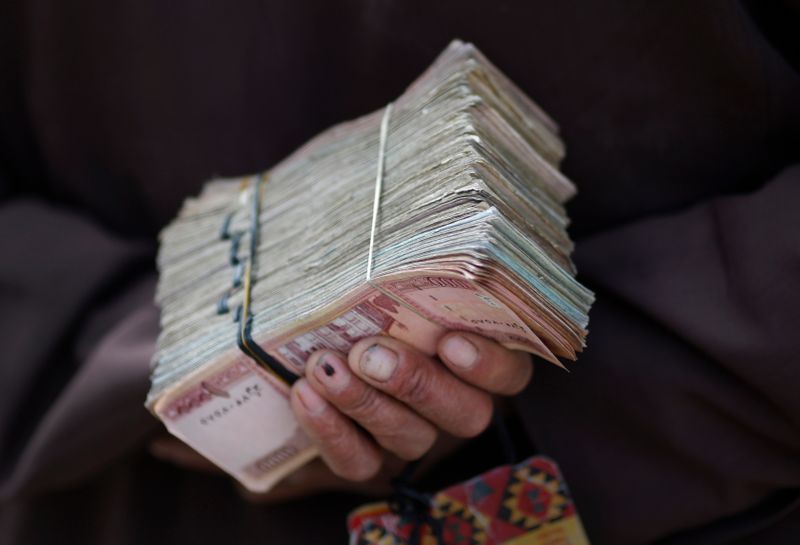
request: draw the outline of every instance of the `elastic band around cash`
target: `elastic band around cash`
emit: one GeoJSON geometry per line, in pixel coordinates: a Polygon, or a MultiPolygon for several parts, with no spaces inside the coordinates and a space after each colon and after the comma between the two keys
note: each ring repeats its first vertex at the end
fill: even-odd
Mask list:
{"type": "MultiPolygon", "coordinates": [[[[239,348],[257,363],[273,372],[288,384],[292,384],[299,378],[287,369],[263,350],[252,338],[252,314],[250,310],[254,263],[257,254],[262,190],[262,183],[266,179],[265,175],[256,177],[253,183],[253,201],[249,256],[244,267],[244,289],[242,306],[237,311],[238,321],[240,325],[237,341],[239,348]]],[[[381,121],[377,167],[373,204],[373,208],[367,264],[366,280],[371,283],[376,230],[381,198],[388,126],[394,104],[389,103],[386,107],[381,121]]],[[[221,232],[221,238],[232,240],[230,264],[239,268],[234,278],[239,278],[241,269],[241,263],[236,256],[242,233],[229,234],[230,214],[225,220],[221,232]]],[[[235,288],[237,283],[234,279],[235,288]]]]}
{"type": "Polygon", "coordinates": [[[366,280],[371,283],[375,238],[381,198],[385,158],[385,153],[389,121],[394,104],[390,102],[386,107],[381,121],[377,168],[374,192],[373,207],[369,246],[367,263],[366,280]]]}
{"type": "Polygon", "coordinates": [[[256,177],[253,183],[253,203],[250,233],[250,241],[249,254],[244,271],[244,282],[243,301],[238,321],[240,325],[237,341],[239,348],[257,363],[263,367],[271,371],[289,385],[293,384],[298,377],[287,369],[262,349],[252,338],[252,324],[253,316],[250,310],[253,279],[252,277],[258,246],[262,188],[262,184],[267,175],[256,177]]]}

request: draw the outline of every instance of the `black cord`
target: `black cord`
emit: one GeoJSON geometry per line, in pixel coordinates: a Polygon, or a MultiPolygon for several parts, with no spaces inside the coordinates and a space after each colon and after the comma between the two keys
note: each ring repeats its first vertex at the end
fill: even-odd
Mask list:
{"type": "Polygon", "coordinates": [[[507,424],[506,424],[505,420],[498,410],[495,410],[493,414],[493,427],[498,439],[505,458],[508,464],[513,464],[518,461],[516,449],[507,424]]]}
{"type": "Polygon", "coordinates": [[[412,533],[409,539],[409,545],[419,545],[421,541],[423,528],[426,525],[430,527],[439,545],[444,545],[443,525],[441,520],[435,518],[431,513],[431,496],[416,489],[411,483],[411,479],[420,463],[420,459],[407,463],[401,474],[391,482],[394,492],[388,503],[389,507],[393,512],[412,525],[412,533]]]}

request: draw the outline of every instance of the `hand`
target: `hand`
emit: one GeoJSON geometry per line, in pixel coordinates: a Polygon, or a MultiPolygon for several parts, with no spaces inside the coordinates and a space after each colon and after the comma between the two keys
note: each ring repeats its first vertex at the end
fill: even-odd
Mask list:
{"type": "Polygon", "coordinates": [[[479,434],[489,425],[492,415],[492,394],[511,395],[518,393],[529,383],[533,372],[531,358],[527,353],[508,350],[492,340],[470,333],[454,332],[444,336],[437,345],[438,359],[430,357],[395,339],[383,336],[366,338],[355,344],[347,356],[330,350],[317,351],[307,362],[305,378],[298,380],[291,390],[291,405],[299,423],[319,446],[323,460],[336,475],[355,482],[370,479],[380,471],[386,450],[404,460],[418,459],[432,447],[440,431],[459,437],[468,438],[479,434]]]}

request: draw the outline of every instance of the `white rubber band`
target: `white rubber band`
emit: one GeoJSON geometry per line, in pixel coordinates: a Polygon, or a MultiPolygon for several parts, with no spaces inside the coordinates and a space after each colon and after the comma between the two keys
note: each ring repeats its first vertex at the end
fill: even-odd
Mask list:
{"type": "Polygon", "coordinates": [[[371,227],[369,249],[367,263],[366,279],[369,283],[371,279],[375,238],[382,188],[385,154],[388,125],[392,110],[393,104],[389,103],[386,107],[381,121],[379,147],[373,206],[372,221],[371,227]]]}

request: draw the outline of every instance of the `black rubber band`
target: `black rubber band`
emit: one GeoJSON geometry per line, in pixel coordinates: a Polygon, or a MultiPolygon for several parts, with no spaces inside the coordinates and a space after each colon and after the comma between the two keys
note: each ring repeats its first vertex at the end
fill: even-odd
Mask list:
{"type": "Polygon", "coordinates": [[[493,428],[497,435],[502,450],[507,463],[514,465],[517,461],[517,454],[511,434],[503,416],[499,413],[501,412],[495,408],[493,415],[493,428]]]}
{"type": "Polygon", "coordinates": [[[393,494],[388,503],[390,510],[414,526],[409,541],[409,545],[419,545],[422,541],[422,532],[425,525],[430,527],[437,543],[444,545],[444,534],[443,521],[434,517],[431,512],[432,504],[431,496],[416,489],[410,482],[411,477],[419,465],[419,459],[406,465],[400,476],[392,481],[393,494]]]}
{"type": "Polygon", "coordinates": [[[238,254],[241,239],[244,233],[242,232],[237,232],[230,235],[231,243],[230,251],[229,260],[231,266],[235,266],[239,264],[240,260],[238,254]]]}
{"type": "Polygon", "coordinates": [[[221,227],[219,236],[220,240],[226,240],[230,238],[230,233],[229,231],[234,212],[229,212],[224,218],[223,223],[221,227]]]}
{"type": "Polygon", "coordinates": [[[221,296],[217,303],[216,313],[219,315],[225,314],[229,312],[228,300],[230,293],[229,291],[225,291],[221,296]]]}
{"type": "Polygon", "coordinates": [[[232,287],[237,288],[241,287],[244,271],[244,264],[240,261],[235,267],[233,276],[232,281],[232,287]]]}
{"type": "Polygon", "coordinates": [[[291,372],[262,349],[258,344],[254,342],[251,336],[252,320],[252,315],[245,319],[242,329],[241,335],[237,335],[237,344],[241,350],[258,364],[269,369],[289,385],[294,384],[299,377],[291,372]]]}
{"type": "MultiPolygon", "coordinates": [[[[240,324],[240,329],[237,335],[237,344],[241,350],[258,364],[269,370],[289,385],[293,384],[299,377],[263,350],[252,338],[252,328],[253,316],[250,307],[250,291],[254,282],[253,271],[256,265],[258,245],[260,230],[260,202],[263,177],[259,177],[253,185],[252,205],[249,248],[250,252],[247,264],[245,283],[245,298],[242,308],[237,311],[237,317],[240,324]]],[[[242,233],[236,233],[233,242],[232,247],[238,248],[242,233]]],[[[239,265],[238,260],[231,265],[239,265]]]]}

